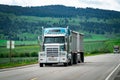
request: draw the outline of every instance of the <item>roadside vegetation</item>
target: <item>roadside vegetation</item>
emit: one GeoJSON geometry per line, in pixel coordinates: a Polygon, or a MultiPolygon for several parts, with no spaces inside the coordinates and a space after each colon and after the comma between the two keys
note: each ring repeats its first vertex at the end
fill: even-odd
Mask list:
{"type": "Polygon", "coordinates": [[[0,69],[8,68],[15,67],[28,65],[37,63],[38,62],[38,58],[36,57],[14,57],[13,59],[13,56],[11,62],[9,58],[0,58],[0,69]]]}
{"type": "Polygon", "coordinates": [[[99,54],[112,53],[113,53],[113,46],[116,45],[120,46],[120,39],[114,39],[116,40],[112,39],[114,40],[109,40],[95,41],[85,41],[84,43],[85,45],[84,46],[85,54],[86,56],[99,54]]]}
{"type": "Polygon", "coordinates": [[[8,41],[4,40],[0,40],[0,69],[4,68],[8,68],[13,67],[21,66],[37,63],[38,61],[38,52],[40,48],[36,41],[16,41],[15,44],[16,44],[14,49],[11,50],[12,54],[11,55],[11,62],[9,57],[10,55],[10,50],[6,48],[6,42],[8,41]]]}
{"type": "MultiPolygon", "coordinates": [[[[16,41],[15,43],[20,43],[16,45],[14,49],[12,49],[12,58],[10,62],[9,53],[9,49],[6,48],[6,40],[0,40],[0,69],[4,68],[8,68],[13,67],[26,65],[31,64],[37,63],[38,61],[38,53],[40,49],[40,48],[36,41],[25,41],[25,43],[23,46],[24,40],[21,44],[20,41],[16,41]],[[31,45],[27,43],[36,43],[31,45]]],[[[119,45],[120,47],[120,43],[119,39],[115,40],[97,40],[96,42],[96,39],[92,41],[88,40],[84,40],[84,46],[85,56],[92,56],[108,53],[112,53],[113,51],[113,46],[115,45],[119,45]]]]}

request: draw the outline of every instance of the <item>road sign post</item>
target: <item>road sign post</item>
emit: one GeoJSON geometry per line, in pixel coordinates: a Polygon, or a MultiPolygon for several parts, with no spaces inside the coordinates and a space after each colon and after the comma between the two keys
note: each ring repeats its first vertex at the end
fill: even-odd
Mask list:
{"type": "Polygon", "coordinates": [[[15,42],[11,40],[9,41],[7,41],[7,48],[10,49],[9,57],[10,59],[10,63],[12,60],[12,48],[13,50],[15,48],[14,44],[15,42]]]}

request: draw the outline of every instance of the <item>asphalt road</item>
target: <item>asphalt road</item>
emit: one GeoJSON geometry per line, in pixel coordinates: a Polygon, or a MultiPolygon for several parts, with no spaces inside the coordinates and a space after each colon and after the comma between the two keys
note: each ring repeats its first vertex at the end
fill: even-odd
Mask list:
{"type": "Polygon", "coordinates": [[[117,66],[120,62],[120,54],[107,54],[103,55],[94,56],[86,57],[85,59],[85,63],[80,63],[76,65],[66,67],[58,65],[56,66],[50,66],[42,67],[42,68],[38,66],[38,64],[26,67],[18,68],[16,68],[8,69],[4,71],[5,70],[0,70],[0,80],[105,80],[108,76],[117,66]]]}

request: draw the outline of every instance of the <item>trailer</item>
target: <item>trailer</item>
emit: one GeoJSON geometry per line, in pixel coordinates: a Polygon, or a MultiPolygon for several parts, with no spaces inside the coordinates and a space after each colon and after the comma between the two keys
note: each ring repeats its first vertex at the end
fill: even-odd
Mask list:
{"type": "MultiPolygon", "coordinates": [[[[55,27],[57,28],[42,28],[42,39],[40,44],[41,46],[41,51],[37,54],[39,55],[38,58],[39,63],[40,67],[43,67],[43,65],[49,65],[62,63],[65,67],[66,66],[79,63],[82,62],[84,62],[84,57],[83,42],[83,37],[84,35],[78,32],[70,30],[67,26],[67,28],[55,27]]],[[[40,39],[39,40],[40,42],[40,39]]]]}

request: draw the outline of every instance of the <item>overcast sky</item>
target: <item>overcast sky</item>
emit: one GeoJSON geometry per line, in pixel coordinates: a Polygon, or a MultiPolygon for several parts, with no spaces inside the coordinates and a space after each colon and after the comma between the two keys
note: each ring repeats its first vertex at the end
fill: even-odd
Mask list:
{"type": "Polygon", "coordinates": [[[80,7],[84,8],[89,7],[102,9],[113,10],[120,11],[120,0],[0,0],[0,4],[16,5],[17,5],[26,7],[24,6],[37,6],[52,5],[63,5],[67,6],[80,7]]]}

